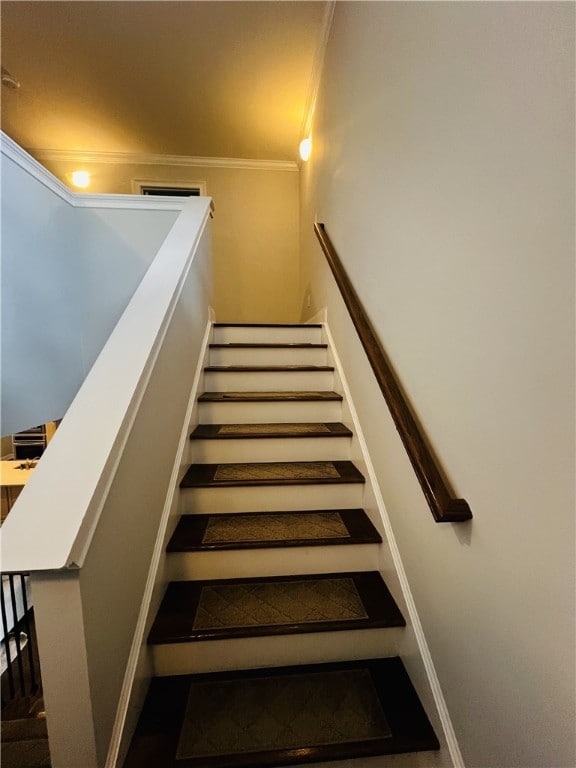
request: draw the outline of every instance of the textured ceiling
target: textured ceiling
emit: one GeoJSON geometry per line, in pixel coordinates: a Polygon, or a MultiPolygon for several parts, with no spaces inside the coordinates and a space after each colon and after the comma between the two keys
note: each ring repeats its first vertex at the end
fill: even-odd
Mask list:
{"type": "Polygon", "coordinates": [[[321,37],[325,2],[228,2],[222,1],[188,2],[156,1],[68,2],[4,1],[1,5],[2,37],[2,64],[22,85],[17,91],[2,88],[2,129],[24,148],[167,154],[203,157],[256,158],[268,160],[295,160],[309,94],[315,56],[321,37]]]}

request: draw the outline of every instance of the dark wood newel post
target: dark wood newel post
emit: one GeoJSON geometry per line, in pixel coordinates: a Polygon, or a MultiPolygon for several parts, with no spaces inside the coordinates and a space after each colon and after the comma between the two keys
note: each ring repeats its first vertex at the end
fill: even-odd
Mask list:
{"type": "Polygon", "coordinates": [[[429,447],[392,370],[385,353],[370,323],[362,305],[326,232],[324,224],[314,223],[314,229],[338,286],[377,380],[436,522],[460,522],[472,519],[472,513],[467,502],[454,496],[429,447]]]}

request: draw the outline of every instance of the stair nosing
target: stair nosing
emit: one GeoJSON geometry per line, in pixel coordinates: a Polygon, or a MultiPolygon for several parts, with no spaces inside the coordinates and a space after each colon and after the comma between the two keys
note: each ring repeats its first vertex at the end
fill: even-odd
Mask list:
{"type": "Polygon", "coordinates": [[[340,402],[344,399],[341,394],[331,391],[325,391],[321,390],[313,393],[307,393],[303,397],[301,392],[287,390],[274,392],[270,391],[254,392],[204,392],[198,398],[198,402],[215,402],[219,403],[226,402],[234,403],[243,402],[340,402]]]}
{"type": "Polygon", "coordinates": [[[236,350],[243,349],[258,349],[262,348],[271,350],[276,349],[311,349],[326,350],[329,346],[324,343],[313,343],[303,342],[293,343],[287,342],[283,343],[267,342],[232,342],[228,343],[209,343],[209,349],[232,349],[236,350]]]}
{"type": "Polygon", "coordinates": [[[294,365],[231,365],[225,366],[209,365],[204,368],[204,372],[213,373],[225,373],[229,372],[238,373],[292,373],[334,372],[334,366],[294,365]]]}
{"type": "Polygon", "coordinates": [[[254,323],[213,323],[213,328],[293,328],[304,329],[313,328],[317,329],[322,328],[322,324],[290,323],[272,323],[268,324],[254,323]]]}

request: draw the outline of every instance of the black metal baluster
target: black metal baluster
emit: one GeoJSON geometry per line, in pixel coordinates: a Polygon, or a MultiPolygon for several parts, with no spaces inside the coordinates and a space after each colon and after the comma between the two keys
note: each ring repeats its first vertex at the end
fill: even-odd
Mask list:
{"type": "Polygon", "coordinates": [[[15,698],[15,688],[11,660],[8,624],[6,611],[6,607],[4,591],[4,576],[2,580],[0,592],[0,607],[2,619],[3,637],[2,643],[3,641],[6,656],[8,683],[10,698],[15,698]]]}
{"type": "Polygon", "coordinates": [[[14,632],[17,664],[18,664],[19,679],[21,695],[25,696],[23,660],[20,644],[20,631],[18,627],[18,623],[17,606],[13,575],[9,575],[10,592],[14,617],[14,632]]]}
{"type": "Polygon", "coordinates": [[[27,650],[30,678],[30,693],[32,694],[36,692],[38,688],[38,684],[36,677],[33,648],[33,642],[31,625],[26,590],[29,578],[28,574],[20,574],[21,585],[23,598],[24,620],[24,630],[28,636],[27,650]]]}

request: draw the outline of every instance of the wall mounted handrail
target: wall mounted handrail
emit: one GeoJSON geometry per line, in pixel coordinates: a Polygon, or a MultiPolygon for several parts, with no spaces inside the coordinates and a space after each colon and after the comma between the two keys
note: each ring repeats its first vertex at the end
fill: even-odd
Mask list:
{"type": "Polygon", "coordinates": [[[314,230],[323,250],[381,390],[433,515],[436,522],[460,522],[472,519],[472,513],[466,500],[455,497],[427,443],[402,391],[381,344],[369,320],[357,294],[327,233],[324,224],[314,223],[314,230]]]}

